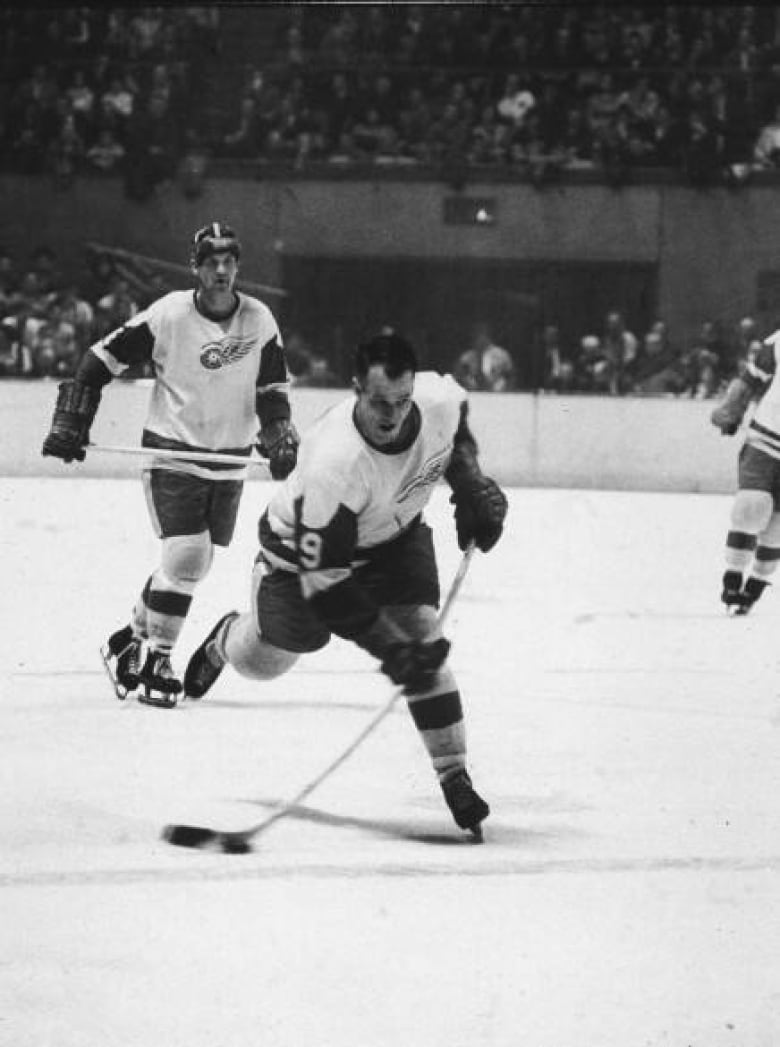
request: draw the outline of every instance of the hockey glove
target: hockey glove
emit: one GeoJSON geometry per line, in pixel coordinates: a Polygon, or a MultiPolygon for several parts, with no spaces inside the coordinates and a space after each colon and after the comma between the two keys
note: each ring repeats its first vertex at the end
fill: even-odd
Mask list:
{"type": "Polygon", "coordinates": [[[722,435],[732,436],[738,431],[743,418],[752,398],[752,389],[742,378],[736,378],[728,386],[723,402],[711,412],[710,419],[713,425],[720,429],[722,435]]]}
{"type": "Polygon", "coordinates": [[[278,419],[264,426],[257,447],[259,453],[269,460],[269,465],[272,477],[276,480],[281,480],[287,477],[295,467],[297,460],[297,453],[300,439],[294,425],[287,419],[278,419]]]}
{"type": "Polygon", "coordinates": [[[480,551],[487,552],[496,544],[502,534],[504,521],[508,507],[508,502],[503,492],[494,480],[481,474],[472,478],[451,495],[450,501],[456,506],[454,511],[458,545],[464,551],[473,539],[480,551]]]}
{"type": "Polygon", "coordinates": [[[90,429],[101,397],[100,391],[75,379],[69,379],[60,383],[50,431],[43,442],[42,455],[57,457],[68,463],[74,460],[83,461],[86,453],[84,449],[88,442],[90,429]]]}
{"type": "Polygon", "coordinates": [[[380,669],[397,685],[404,687],[404,694],[415,694],[424,692],[432,686],[437,672],[445,661],[450,649],[450,644],[446,639],[442,638],[432,642],[413,640],[392,644],[386,649],[380,669]]]}

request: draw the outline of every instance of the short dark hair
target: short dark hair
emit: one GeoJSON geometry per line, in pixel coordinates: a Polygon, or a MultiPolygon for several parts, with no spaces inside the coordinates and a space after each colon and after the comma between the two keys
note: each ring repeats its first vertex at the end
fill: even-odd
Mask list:
{"type": "Polygon", "coordinates": [[[388,378],[395,379],[408,371],[416,373],[418,366],[415,350],[407,339],[393,331],[384,331],[359,344],[354,355],[354,376],[361,380],[365,378],[371,366],[381,363],[388,378]]]}

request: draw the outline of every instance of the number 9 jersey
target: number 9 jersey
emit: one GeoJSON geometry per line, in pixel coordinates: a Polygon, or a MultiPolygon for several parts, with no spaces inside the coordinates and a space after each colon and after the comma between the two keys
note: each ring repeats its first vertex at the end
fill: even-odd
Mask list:
{"type": "Polygon", "coordinates": [[[383,545],[395,539],[417,522],[448,465],[467,393],[451,376],[421,371],[415,377],[413,401],[420,425],[412,442],[400,451],[382,450],[367,443],[354,422],[355,397],[348,397],[327,411],[307,432],[300,445],[297,467],[273,496],[259,523],[261,554],[270,567],[300,571],[302,592],[308,598],[342,583],[383,545]]]}

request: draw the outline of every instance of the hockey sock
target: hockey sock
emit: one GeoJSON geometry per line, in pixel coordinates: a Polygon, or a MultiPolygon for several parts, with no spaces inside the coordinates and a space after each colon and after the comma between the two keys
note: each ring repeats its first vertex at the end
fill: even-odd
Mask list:
{"type": "Polygon", "coordinates": [[[727,535],[725,557],[726,566],[731,570],[744,573],[751,564],[757,544],[757,536],[743,531],[730,530],[727,535]]]}
{"type": "Polygon", "coordinates": [[[780,548],[759,543],[756,549],[754,562],[751,574],[757,578],[763,580],[767,585],[771,577],[776,571],[780,557],[780,548]]]}
{"type": "Polygon", "coordinates": [[[460,696],[451,673],[444,671],[438,674],[436,685],[426,692],[407,697],[408,707],[439,780],[444,781],[457,771],[465,767],[466,755],[465,727],[460,696]]]}
{"type": "MultiPolygon", "coordinates": [[[[156,649],[171,651],[177,640],[192,602],[192,594],[173,584],[162,571],[158,570],[148,580],[141,597],[140,603],[148,637],[156,649]]],[[[134,620],[139,617],[138,606],[134,612],[134,620]]]]}

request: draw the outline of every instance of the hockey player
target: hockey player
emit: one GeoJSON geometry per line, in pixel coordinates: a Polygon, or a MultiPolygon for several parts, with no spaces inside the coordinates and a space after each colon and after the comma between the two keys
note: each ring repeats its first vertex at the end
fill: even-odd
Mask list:
{"type": "Polygon", "coordinates": [[[769,584],[780,559],[780,381],[777,364],[780,341],[780,329],[765,339],[755,356],[744,364],[741,374],[730,383],[723,401],[711,414],[711,421],[726,435],[735,435],[750,404],[757,399],[758,403],[747,428],[746,439],[739,456],[737,493],[732,504],[730,526],[726,539],[725,568],[721,598],[730,614],[746,615],[769,584]]]}
{"type": "Polygon", "coordinates": [[[466,767],[466,741],[461,700],[453,674],[445,664],[450,645],[437,628],[439,578],[431,531],[422,513],[442,475],[452,488],[457,536],[462,550],[473,540],[484,552],[494,547],[502,532],[508,502],[498,485],[480,470],[476,444],[467,422],[467,392],[449,376],[417,371],[414,349],[405,339],[388,330],[357,347],[354,374],[354,393],[325,414],[302,441],[298,468],[273,496],[259,522],[260,548],[253,581],[254,605],[249,613],[231,612],[219,620],[191,658],[183,678],[186,697],[201,698],[209,691],[227,663],[243,676],[266,681],[289,670],[301,654],[323,648],[333,633],[357,644],[380,662],[382,671],[405,692],[410,712],[458,826],[476,833],[490,808],[474,789],[466,767]]]}
{"type": "MultiPolygon", "coordinates": [[[[90,431],[101,397],[102,388],[133,365],[151,361],[155,376],[141,444],[149,448],[219,452],[249,456],[256,439],[275,479],[285,478],[296,464],[298,437],[291,420],[288,373],[278,326],[270,310],[259,300],[234,290],[242,248],[231,226],[214,221],[194,234],[190,262],[198,287],[167,294],[86,350],[74,378],[60,384],[51,427],[41,452],[68,461],[84,459],[90,431]]],[[[102,652],[120,698],[140,687],[139,699],[154,705],[175,706],[182,685],[172,669],[171,654],[191,604],[194,591],[211,566],[215,546],[227,546],[232,539],[246,470],[242,466],[200,463],[154,457],[142,476],[150,519],[162,545],[160,564],[147,580],[133,608],[129,623],[112,634],[102,652]]]]}

